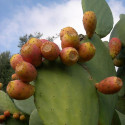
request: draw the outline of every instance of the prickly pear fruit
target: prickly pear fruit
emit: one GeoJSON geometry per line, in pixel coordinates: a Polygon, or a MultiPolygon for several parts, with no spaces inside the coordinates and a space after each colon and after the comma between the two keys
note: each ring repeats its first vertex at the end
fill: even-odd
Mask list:
{"type": "Polygon", "coordinates": [[[6,121],[6,119],[5,115],[0,115],[0,123],[2,123],[5,119],[6,121]]]}
{"type": "Polygon", "coordinates": [[[13,69],[15,70],[17,64],[23,61],[23,59],[21,55],[19,54],[15,54],[11,57],[10,62],[10,64],[13,69]]]}
{"type": "Polygon", "coordinates": [[[42,55],[40,49],[34,44],[26,43],[28,44],[24,44],[21,49],[21,54],[24,60],[25,61],[30,63],[36,67],[40,66],[42,62],[42,55]]]}
{"type": "Polygon", "coordinates": [[[14,119],[19,119],[20,116],[19,113],[14,113],[13,116],[14,119]]]}
{"type": "Polygon", "coordinates": [[[113,59],[118,55],[121,49],[122,45],[120,39],[113,37],[115,38],[112,38],[109,42],[109,48],[110,54],[112,58],[113,59]]]}
{"type": "Polygon", "coordinates": [[[28,98],[34,94],[35,88],[33,85],[26,83],[25,83],[20,80],[13,80],[12,82],[11,80],[7,86],[7,89],[6,90],[9,96],[15,99],[19,100],[23,100],[28,98]]]}
{"type": "Polygon", "coordinates": [[[42,44],[41,40],[40,40],[36,38],[33,37],[31,38],[27,41],[27,43],[36,45],[40,50],[42,44]]]}
{"type": "Polygon", "coordinates": [[[44,42],[41,47],[41,52],[43,57],[51,61],[52,61],[58,58],[58,57],[60,53],[59,47],[53,42],[47,41],[49,42],[44,42]]]}
{"type": "Polygon", "coordinates": [[[95,31],[97,22],[96,16],[94,12],[92,11],[86,11],[83,16],[83,23],[86,33],[89,39],[90,38],[93,36],[93,35],[95,31]]]}
{"type": "Polygon", "coordinates": [[[123,66],[125,61],[122,59],[114,58],[113,61],[114,65],[118,67],[119,67],[123,66]]]}
{"type": "Polygon", "coordinates": [[[31,64],[25,61],[22,62],[16,66],[16,70],[15,71],[20,80],[22,80],[24,82],[29,82],[35,80],[37,75],[37,71],[35,67],[31,64]]]}
{"type": "Polygon", "coordinates": [[[84,62],[88,61],[94,57],[96,50],[95,46],[91,43],[90,42],[87,42],[80,44],[78,52],[79,52],[80,59],[79,60],[79,61],[84,62]]]}
{"type": "Polygon", "coordinates": [[[40,40],[42,43],[47,42],[49,41],[45,39],[40,39],[40,40]]]}
{"type": "Polygon", "coordinates": [[[4,111],[4,115],[5,117],[9,117],[10,116],[10,112],[7,110],[8,111],[4,111]]]}
{"type": "Polygon", "coordinates": [[[2,89],[3,85],[4,84],[0,83],[0,91],[2,89]]]}
{"type": "Polygon", "coordinates": [[[71,33],[68,33],[64,34],[61,40],[61,44],[62,48],[71,47],[73,47],[77,49],[79,45],[80,41],[78,34],[74,33],[70,34],[71,33]]]}
{"type": "Polygon", "coordinates": [[[77,34],[77,32],[74,28],[70,27],[66,27],[62,29],[60,33],[60,38],[62,41],[62,37],[66,34],[68,33],[71,34],[77,34]]]}
{"type": "Polygon", "coordinates": [[[123,82],[122,81],[119,77],[113,76],[109,77],[108,77],[98,83],[95,84],[96,87],[98,91],[99,91],[104,94],[113,94],[119,91],[123,85],[123,82]]]}
{"type": "Polygon", "coordinates": [[[71,65],[75,64],[78,60],[79,56],[77,50],[75,48],[71,47],[67,47],[63,49],[62,50],[60,53],[60,57],[63,63],[67,65],[71,65]]]}
{"type": "Polygon", "coordinates": [[[14,80],[18,80],[19,78],[15,72],[13,75],[12,73],[11,79],[14,80]]]}
{"type": "Polygon", "coordinates": [[[20,115],[20,118],[18,118],[22,121],[26,119],[25,115],[20,115]]]}

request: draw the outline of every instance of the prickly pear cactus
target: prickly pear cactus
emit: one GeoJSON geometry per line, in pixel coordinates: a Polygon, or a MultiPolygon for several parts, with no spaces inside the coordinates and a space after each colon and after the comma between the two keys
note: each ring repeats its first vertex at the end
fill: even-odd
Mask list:
{"type": "MultiPolygon", "coordinates": [[[[20,79],[24,81],[24,86],[20,83],[23,88],[19,89],[19,84],[17,84],[17,87],[11,85],[10,88],[14,91],[7,91],[8,95],[0,91],[0,95],[1,99],[0,104],[0,113],[2,113],[6,110],[10,110],[11,117],[6,120],[4,124],[11,125],[23,125],[21,124],[28,125],[26,124],[33,125],[37,124],[40,125],[124,125],[125,120],[124,116],[125,112],[125,84],[125,78],[124,80],[125,74],[125,47],[124,43],[125,39],[125,35],[123,33],[125,30],[124,26],[125,18],[124,14],[120,15],[120,21],[116,25],[112,31],[110,38],[116,37],[120,39],[122,46],[122,48],[118,54],[113,57],[123,61],[119,66],[117,73],[115,69],[116,64],[111,57],[110,51],[110,47],[108,42],[104,42],[100,39],[109,34],[113,26],[113,20],[112,13],[108,5],[105,0],[82,0],[83,13],[87,13],[85,12],[88,11],[86,17],[84,17],[83,23],[85,30],[87,29],[86,35],[82,40],[73,28],[67,27],[61,30],[60,36],[62,49],[65,51],[60,51],[57,45],[47,40],[39,42],[41,40],[33,40],[24,45],[29,47],[28,53],[30,53],[30,56],[27,55],[27,51],[23,49],[24,53],[21,53],[22,62],[32,59],[32,61],[35,61],[35,64],[39,63],[39,65],[35,65],[30,62],[34,67],[37,71],[37,76],[35,80],[31,83],[27,83],[23,78],[31,77],[33,75],[28,75],[28,73],[23,74],[20,79]],[[121,78],[123,83],[122,89],[118,92],[114,93],[114,91],[106,94],[99,92],[96,87],[96,83],[100,84],[106,77],[117,76],[121,78]],[[33,90],[30,98],[24,96],[21,100],[14,100],[17,99],[16,97],[12,102],[9,96],[14,93],[17,97],[21,95],[15,94],[16,90],[21,90],[23,95],[27,95],[24,89],[27,84],[32,84],[33,88],[35,85],[35,94],[33,90]],[[81,47],[90,52],[90,55],[86,52],[86,59],[83,59],[83,54],[79,55],[84,51],[79,49],[80,45],[84,45],[84,43],[90,43],[85,45],[85,47],[81,47]],[[25,117],[24,121],[19,117],[18,119],[11,115],[16,112],[19,116],[24,113],[25,117]],[[34,54],[39,54],[39,56],[38,62],[33,59],[38,58],[34,54]],[[38,48],[35,44],[37,44],[37,41],[40,43],[38,48]],[[53,57],[56,53],[56,58],[52,59],[53,57]],[[86,19],[89,20],[86,24],[86,19]],[[99,11],[100,8],[103,11],[99,11]],[[75,47],[74,44],[78,44],[75,47]],[[34,45],[36,49],[33,49],[34,45]],[[90,49],[94,47],[94,50],[90,49]],[[5,96],[6,98],[1,97],[5,96]],[[89,44],[89,48],[87,48],[89,44]],[[87,58],[90,56],[91,58],[87,58]]],[[[18,59],[17,58],[16,63],[13,59],[13,61],[16,70],[21,63],[17,65],[18,59]]],[[[106,86],[106,92],[108,92],[109,86],[106,86]]],[[[21,73],[24,72],[24,68],[21,68],[21,73]]],[[[118,81],[117,83],[113,85],[119,85],[118,81]]],[[[30,72],[32,74],[32,69],[30,72]]]]}

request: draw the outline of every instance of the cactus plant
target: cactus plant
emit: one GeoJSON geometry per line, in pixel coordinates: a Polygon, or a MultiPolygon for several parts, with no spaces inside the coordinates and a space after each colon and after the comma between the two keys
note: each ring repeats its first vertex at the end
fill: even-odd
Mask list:
{"type": "MultiPolygon", "coordinates": [[[[55,58],[50,61],[48,58],[41,60],[42,64],[37,67],[37,75],[36,79],[32,83],[35,87],[35,93],[33,98],[25,100],[14,100],[15,105],[8,96],[4,93],[0,91],[0,96],[2,99],[0,102],[0,111],[2,112],[8,110],[12,113],[19,112],[27,113],[25,125],[28,121],[30,125],[85,125],[124,125],[125,118],[123,117],[125,113],[125,107],[124,109],[125,101],[124,99],[125,95],[125,78],[124,80],[125,72],[125,62],[121,65],[117,72],[116,72],[112,57],[110,56],[110,52],[108,46],[108,42],[103,43],[101,38],[106,36],[111,30],[113,26],[113,20],[112,13],[108,5],[105,0],[82,0],[83,14],[87,11],[93,11],[97,18],[97,24],[93,31],[91,36],[89,38],[88,33],[83,39],[77,38],[78,47],[74,47],[79,53],[80,46],[89,42],[91,47],[91,43],[95,48],[94,54],[91,59],[86,61],[80,61],[80,54],[78,53],[78,59],[71,65],[65,64],[62,58],[62,53],[55,58]],[[96,89],[95,85],[101,81],[107,78],[113,76],[118,77],[123,81],[123,85],[122,89],[118,92],[114,91],[106,94],[102,93],[96,89]],[[28,107],[31,103],[33,104],[29,110],[28,107]],[[3,95],[7,97],[7,99],[3,99],[3,95]],[[10,105],[12,108],[10,111],[10,105]],[[101,11],[98,10],[101,9],[101,11]]],[[[120,15],[120,20],[115,26],[111,33],[110,40],[114,37],[120,39],[122,47],[117,54],[116,58],[125,60],[125,37],[124,33],[125,29],[125,14],[120,15]]],[[[76,30],[71,27],[67,27],[62,30],[61,29],[60,38],[63,42],[70,42],[74,41],[74,37],[72,36],[79,37],[76,30]],[[66,37],[70,34],[70,36],[66,37]],[[72,39],[69,37],[73,37],[72,39]],[[66,38],[66,40],[63,39],[66,38]]],[[[5,123],[8,125],[14,124],[12,125],[20,125],[23,123],[17,119],[12,119],[12,115],[5,123]]],[[[65,56],[69,52],[63,45],[61,49],[66,49],[66,54],[63,54],[64,58],[65,56]]],[[[44,44],[41,44],[41,49],[44,44]]],[[[87,30],[91,30],[89,27],[87,30]]],[[[89,25],[89,21],[87,24],[89,25]]],[[[71,59],[74,57],[70,57],[71,59]]],[[[107,83],[103,84],[106,85],[107,83]]]]}

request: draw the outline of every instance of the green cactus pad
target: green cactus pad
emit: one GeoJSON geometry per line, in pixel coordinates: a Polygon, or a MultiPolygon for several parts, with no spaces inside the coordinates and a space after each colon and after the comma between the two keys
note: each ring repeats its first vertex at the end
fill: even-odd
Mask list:
{"type": "Polygon", "coordinates": [[[42,66],[38,71],[38,75],[35,84],[36,89],[35,94],[35,101],[36,107],[44,125],[97,125],[98,123],[98,99],[95,87],[94,85],[95,83],[91,76],[88,73],[81,65],[76,64],[72,66],[66,66],[62,64],[59,59],[59,61],[49,62],[44,62],[42,66]]]}
{"type": "Polygon", "coordinates": [[[10,118],[5,121],[5,125],[29,125],[24,121],[20,121],[18,118],[17,120],[12,118],[10,118]]]}
{"type": "Polygon", "coordinates": [[[112,123],[111,125],[121,125],[121,123],[118,113],[115,111],[113,116],[112,123]]]}
{"type": "Polygon", "coordinates": [[[120,17],[120,19],[114,27],[114,29],[113,29],[111,34],[110,39],[114,37],[116,37],[120,39],[122,43],[122,44],[125,48],[125,34],[124,36],[125,32],[125,16],[123,13],[120,17]]]}
{"type": "MultiPolygon", "coordinates": [[[[92,60],[88,61],[87,63],[83,64],[91,75],[99,82],[105,78],[111,76],[116,76],[115,68],[112,60],[106,47],[98,36],[98,35],[95,34],[92,38],[90,41],[90,39],[86,40],[87,41],[89,41],[93,43],[96,49],[96,51],[95,55],[92,60]]],[[[117,94],[110,95],[106,95],[99,93],[99,110],[100,108],[99,112],[100,110],[99,121],[100,125],[111,125],[111,120],[113,116],[114,111],[117,99],[117,94]]],[[[85,41],[81,41],[84,42],[85,42],[85,41]]]]}
{"type": "Polygon", "coordinates": [[[19,109],[23,112],[29,115],[30,115],[33,110],[35,109],[34,98],[32,95],[30,98],[23,100],[14,100],[14,102],[18,109],[19,109]]]}
{"type": "Polygon", "coordinates": [[[29,121],[29,125],[43,125],[39,115],[37,111],[37,109],[36,109],[31,113],[29,121]]]}
{"type": "Polygon", "coordinates": [[[116,110],[119,116],[121,123],[121,125],[125,125],[125,115],[116,110]]]}
{"type": "Polygon", "coordinates": [[[113,26],[113,18],[112,13],[108,5],[105,0],[82,0],[82,7],[84,12],[89,11],[94,11],[97,17],[97,21],[96,32],[100,37],[104,37],[109,34],[113,26]]]}
{"type": "Polygon", "coordinates": [[[0,112],[5,112],[3,111],[8,110],[11,112],[9,113],[20,112],[16,107],[12,101],[6,93],[2,91],[0,91],[0,112]]]}

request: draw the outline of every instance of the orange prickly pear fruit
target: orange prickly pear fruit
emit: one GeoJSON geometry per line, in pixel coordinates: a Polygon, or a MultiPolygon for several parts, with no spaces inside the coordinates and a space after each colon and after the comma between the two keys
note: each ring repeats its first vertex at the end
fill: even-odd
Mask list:
{"type": "Polygon", "coordinates": [[[0,123],[3,123],[5,121],[3,120],[7,120],[6,119],[5,115],[0,115],[0,123]]]}
{"type": "Polygon", "coordinates": [[[94,12],[92,11],[86,11],[83,16],[83,23],[86,33],[89,39],[90,38],[93,36],[93,35],[95,31],[97,22],[96,16],[94,12]]]}
{"type": "Polygon", "coordinates": [[[25,115],[20,115],[20,120],[22,121],[26,119],[25,115]]]}
{"type": "Polygon", "coordinates": [[[42,62],[42,55],[40,50],[37,46],[37,45],[29,43],[25,44],[24,44],[21,49],[21,54],[24,60],[25,61],[30,63],[36,67],[40,66],[42,62]]]}
{"type": "Polygon", "coordinates": [[[19,54],[15,54],[11,57],[10,62],[10,64],[13,69],[15,70],[17,64],[18,64],[23,61],[23,59],[21,55],[19,54]]]}
{"type": "Polygon", "coordinates": [[[4,84],[0,83],[0,91],[2,89],[3,85],[4,84]]]}
{"type": "Polygon", "coordinates": [[[13,75],[12,73],[11,79],[14,80],[18,80],[19,78],[15,72],[13,75]]]}
{"type": "Polygon", "coordinates": [[[14,119],[19,119],[20,116],[19,113],[14,113],[13,116],[14,119]]]}
{"type": "Polygon", "coordinates": [[[80,59],[79,60],[79,61],[84,62],[88,61],[94,57],[96,50],[95,46],[91,43],[90,42],[87,42],[80,44],[78,52],[79,52],[80,59]]]}
{"type": "Polygon", "coordinates": [[[119,91],[123,85],[123,84],[122,80],[118,77],[114,76],[110,76],[112,77],[108,77],[98,83],[95,84],[96,87],[98,91],[104,94],[113,94],[119,91]]]}
{"type": "Polygon", "coordinates": [[[74,29],[71,27],[65,27],[67,28],[63,28],[60,33],[61,44],[62,48],[71,47],[78,48],[80,41],[79,36],[75,29],[74,29]]]}
{"type": "Polygon", "coordinates": [[[77,34],[76,30],[74,28],[70,27],[66,27],[62,29],[60,33],[60,38],[62,41],[62,37],[66,34],[68,33],[71,34],[77,34]]]}
{"type": "Polygon", "coordinates": [[[15,71],[20,80],[22,80],[24,82],[29,82],[35,80],[37,75],[37,71],[35,67],[31,64],[25,61],[22,62],[16,66],[16,70],[15,71]]]}
{"type": "Polygon", "coordinates": [[[41,52],[43,57],[48,60],[52,61],[58,58],[59,54],[60,54],[60,50],[58,46],[53,42],[47,41],[48,42],[44,42],[41,47],[41,52]]]}
{"type": "Polygon", "coordinates": [[[4,115],[5,117],[9,117],[10,115],[10,113],[7,109],[5,112],[4,110],[4,115]]]}
{"type": "Polygon", "coordinates": [[[49,41],[45,39],[40,39],[40,40],[42,43],[47,42],[49,41]]]}
{"type": "Polygon", "coordinates": [[[63,49],[62,50],[60,53],[60,57],[62,61],[65,65],[70,65],[68,66],[75,64],[78,60],[79,56],[77,50],[75,48],[71,47],[67,47],[63,49]]]}
{"type": "Polygon", "coordinates": [[[112,58],[113,59],[118,55],[121,49],[122,45],[120,39],[113,37],[115,38],[112,38],[109,42],[109,48],[110,54],[112,58]]]}
{"type": "Polygon", "coordinates": [[[13,80],[12,82],[11,80],[7,86],[7,89],[6,90],[9,96],[15,99],[19,100],[23,100],[28,98],[33,95],[35,91],[35,87],[33,85],[26,83],[25,83],[20,80],[13,80]]]}
{"type": "Polygon", "coordinates": [[[27,43],[36,45],[40,50],[42,43],[40,39],[32,37],[33,38],[30,38],[27,42],[27,43]]]}

